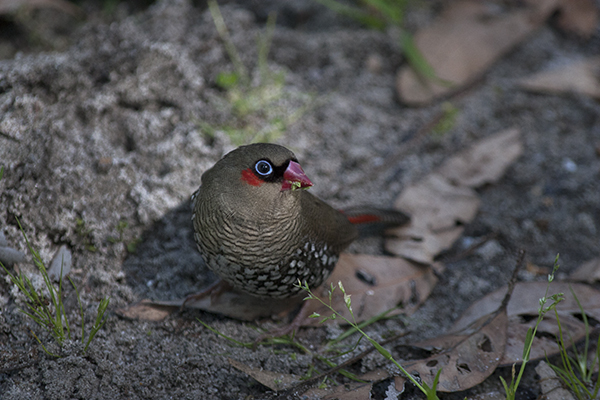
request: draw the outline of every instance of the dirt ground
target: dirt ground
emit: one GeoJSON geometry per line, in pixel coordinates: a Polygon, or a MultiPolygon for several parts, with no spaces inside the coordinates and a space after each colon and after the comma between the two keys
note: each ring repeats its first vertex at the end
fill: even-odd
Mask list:
{"type": "MultiPolygon", "coordinates": [[[[235,145],[223,131],[207,132],[206,125],[221,126],[231,120],[232,109],[215,82],[218,73],[233,69],[204,2],[162,1],[133,13],[117,10],[115,19],[91,18],[68,31],[69,44],[56,51],[18,53],[0,62],[0,164],[6,168],[0,184],[0,227],[10,246],[26,252],[26,245],[15,219],[19,219],[31,243],[47,262],[63,243],[74,253],[72,277],[80,292],[89,327],[101,297],[111,297],[107,321],[84,355],[78,333],[62,348],[17,309],[22,299],[7,279],[0,279],[0,399],[268,399],[277,395],[228,364],[227,357],[267,370],[304,375],[313,364],[320,372],[326,367],[289,346],[260,346],[255,350],[233,346],[197,322],[198,318],[230,337],[248,343],[259,335],[255,325],[196,310],[174,313],[161,322],[133,321],[119,317],[114,311],[145,298],[165,300],[180,298],[201,289],[216,278],[204,265],[193,243],[189,197],[199,184],[201,174],[235,145]],[[32,329],[61,358],[47,356],[31,333],[32,329]],[[118,236],[119,221],[127,222],[122,241],[108,240],[118,236]],[[137,244],[134,253],[125,244],[137,244]]],[[[449,100],[458,110],[456,121],[447,132],[418,137],[415,149],[390,163],[390,159],[443,109],[442,101],[421,109],[403,106],[395,93],[395,72],[405,61],[392,34],[363,28],[309,1],[250,2],[220,6],[233,41],[250,71],[256,70],[256,34],[263,31],[269,10],[279,11],[269,57],[269,67],[285,73],[286,107],[295,111],[309,94],[316,102],[276,141],[294,150],[315,186],[310,190],[337,207],[367,203],[388,208],[405,186],[417,182],[453,154],[477,140],[510,127],[520,128],[526,149],[499,182],[477,190],[483,202],[475,220],[466,227],[464,235],[442,259],[451,260],[427,303],[411,318],[395,318],[370,326],[367,331],[375,338],[409,329],[405,342],[434,336],[447,329],[472,302],[508,281],[519,249],[525,249],[527,262],[548,268],[560,252],[561,277],[600,253],[600,104],[582,95],[553,96],[529,93],[518,88],[515,80],[554,65],[596,54],[600,45],[600,29],[587,41],[565,34],[549,22],[489,70],[476,84],[449,100]],[[494,233],[496,237],[480,250],[456,258],[473,242],[494,233]]],[[[445,399],[461,399],[501,388],[498,376],[510,377],[510,368],[503,368],[469,392],[440,395],[445,399]]],[[[297,340],[314,349],[340,331],[335,327],[301,329],[297,340]]],[[[436,3],[423,2],[406,16],[409,30],[426,24],[440,11],[436,3]]],[[[350,252],[384,254],[379,238],[355,242],[350,252]]],[[[528,374],[518,399],[535,399],[540,392],[533,372],[528,374]]],[[[358,374],[386,364],[382,357],[372,354],[351,369],[358,374]]],[[[66,303],[76,327],[80,326],[75,291],[67,287],[66,303]]],[[[376,384],[372,398],[384,399],[392,380],[376,384]]],[[[520,280],[546,279],[523,271],[520,280]]],[[[422,398],[411,387],[401,398],[422,398]]],[[[44,10],[43,18],[55,17],[58,11],[44,10]]],[[[33,271],[33,265],[20,264],[21,271],[33,271]]],[[[274,326],[268,319],[257,324],[266,328],[274,326]]],[[[342,384],[346,379],[336,374],[333,379],[342,384]]],[[[369,347],[362,341],[356,353],[369,347]]]]}

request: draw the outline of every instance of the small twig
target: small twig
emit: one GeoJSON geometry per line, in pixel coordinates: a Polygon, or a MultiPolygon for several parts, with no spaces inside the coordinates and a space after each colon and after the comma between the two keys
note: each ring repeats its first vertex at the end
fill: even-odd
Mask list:
{"type": "MultiPolygon", "coordinates": [[[[289,389],[297,392],[300,389],[305,390],[316,383],[320,382],[324,378],[330,375],[355,363],[363,358],[367,355],[377,349],[373,346],[368,349],[325,372],[318,375],[310,378],[289,389]]],[[[382,346],[390,343],[400,338],[405,336],[411,332],[407,331],[393,336],[387,339],[381,343],[382,346]]]]}
{"type": "Polygon", "coordinates": [[[518,257],[510,279],[508,282],[508,288],[506,293],[501,303],[494,313],[493,312],[487,322],[481,326],[481,328],[501,313],[506,313],[508,304],[512,296],[517,280],[519,271],[522,269],[525,254],[525,250],[521,249],[518,252],[518,257]]]}
{"type": "Polygon", "coordinates": [[[508,283],[508,287],[507,292],[503,300],[499,309],[506,309],[512,295],[517,279],[519,271],[522,269],[524,262],[525,250],[520,249],[518,253],[518,257],[511,277],[508,283]]]}
{"type": "Polygon", "coordinates": [[[459,261],[465,258],[470,255],[476,250],[481,247],[489,241],[496,238],[498,235],[495,231],[486,235],[481,238],[475,243],[470,246],[466,249],[452,256],[444,257],[445,256],[440,257],[439,261],[446,263],[451,263],[459,261]]]}

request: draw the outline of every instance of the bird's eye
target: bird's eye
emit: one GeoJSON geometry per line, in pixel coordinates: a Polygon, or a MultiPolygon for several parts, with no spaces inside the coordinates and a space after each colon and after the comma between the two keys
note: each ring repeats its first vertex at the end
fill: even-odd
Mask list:
{"type": "Polygon", "coordinates": [[[273,171],[273,167],[272,166],[269,162],[264,160],[259,160],[255,165],[255,169],[258,174],[262,176],[266,176],[270,175],[273,171]]]}

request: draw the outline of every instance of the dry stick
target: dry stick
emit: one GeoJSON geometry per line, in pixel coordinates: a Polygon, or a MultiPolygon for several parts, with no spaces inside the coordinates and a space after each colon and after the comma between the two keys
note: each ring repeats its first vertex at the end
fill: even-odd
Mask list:
{"type": "MultiPolygon", "coordinates": [[[[508,288],[506,293],[499,307],[493,312],[488,315],[487,321],[481,324],[476,330],[481,331],[484,327],[490,323],[501,313],[506,312],[508,304],[510,300],[516,284],[518,273],[523,267],[523,262],[525,254],[525,251],[521,249],[518,253],[518,257],[510,279],[508,283],[508,288]]],[[[453,348],[459,345],[458,343],[451,347],[453,348]]],[[[446,352],[450,350],[450,348],[445,350],[446,352]]]]}
{"type": "MultiPolygon", "coordinates": [[[[320,381],[327,376],[332,374],[360,360],[370,353],[375,350],[375,347],[371,347],[352,358],[336,366],[325,372],[306,380],[291,388],[285,391],[297,391],[300,389],[304,390],[309,388],[311,386],[320,381]]],[[[382,346],[390,343],[400,338],[405,336],[411,332],[409,331],[392,336],[381,343],[382,346]]]]}
{"type": "Polygon", "coordinates": [[[441,261],[445,263],[449,263],[456,262],[465,258],[470,255],[476,250],[481,247],[489,241],[496,238],[498,235],[495,231],[482,237],[478,242],[473,244],[466,249],[459,253],[455,255],[446,257],[442,256],[440,260],[436,259],[436,261],[441,261]]]}
{"type": "Polygon", "coordinates": [[[517,260],[510,279],[508,283],[508,288],[506,293],[500,305],[496,310],[496,311],[490,314],[488,320],[478,328],[480,330],[489,323],[497,316],[502,313],[506,313],[507,307],[510,300],[516,284],[519,271],[522,269],[525,252],[522,248],[518,252],[517,260]]]}
{"type": "Polygon", "coordinates": [[[501,310],[506,309],[512,295],[517,279],[519,271],[522,269],[524,262],[525,250],[521,249],[518,252],[518,256],[516,264],[511,277],[508,283],[508,287],[507,292],[499,308],[501,310]]]}

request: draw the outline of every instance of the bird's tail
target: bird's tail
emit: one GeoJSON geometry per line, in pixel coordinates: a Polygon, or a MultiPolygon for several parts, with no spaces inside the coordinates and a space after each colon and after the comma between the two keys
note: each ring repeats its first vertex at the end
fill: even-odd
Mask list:
{"type": "Polygon", "coordinates": [[[361,236],[381,235],[385,229],[396,227],[404,225],[410,221],[410,216],[403,212],[398,210],[388,209],[383,209],[370,206],[354,206],[340,211],[348,218],[349,221],[357,227],[361,236]]]}

